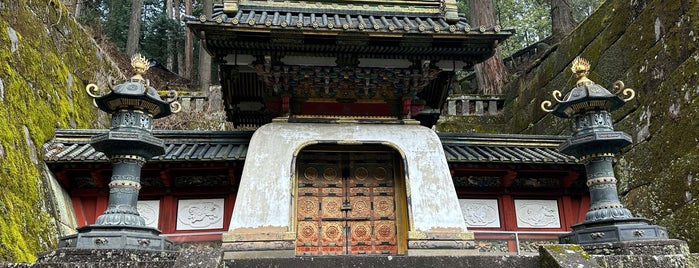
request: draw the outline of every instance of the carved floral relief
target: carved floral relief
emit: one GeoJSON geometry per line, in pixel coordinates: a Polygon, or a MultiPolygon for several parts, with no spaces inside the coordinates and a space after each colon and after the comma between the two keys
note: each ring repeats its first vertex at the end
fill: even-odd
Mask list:
{"type": "Polygon", "coordinates": [[[223,228],[223,215],[224,201],[223,197],[218,199],[199,199],[179,200],[178,204],[177,219],[177,230],[188,230],[211,229],[216,229],[223,228]]]}

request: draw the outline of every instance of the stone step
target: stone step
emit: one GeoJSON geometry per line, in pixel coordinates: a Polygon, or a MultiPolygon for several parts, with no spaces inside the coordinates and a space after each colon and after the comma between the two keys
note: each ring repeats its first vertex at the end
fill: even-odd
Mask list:
{"type": "Polygon", "coordinates": [[[237,259],[225,260],[226,267],[248,267],[252,268],[273,267],[298,268],[312,268],[316,267],[320,268],[361,267],[399,268],[412,267],[450,268],[465,267],[482,267],[486,268],[507,267],[530,268],[539,268],[539,263],[538,256],[495,255],[485,256],[480,255],[476,256],[343,256],[321,257],[301,257],[237,259]]]}

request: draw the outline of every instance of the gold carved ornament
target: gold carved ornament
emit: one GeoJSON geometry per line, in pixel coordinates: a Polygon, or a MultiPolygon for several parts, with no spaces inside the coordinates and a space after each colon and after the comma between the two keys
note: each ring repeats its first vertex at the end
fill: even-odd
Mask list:
{"type": "MultiPolygon", "coordinates": [[[[134,75],[130,79],[131,81],[138,80],[142,82],[146,89],[143,94],[147,94],[150,86],[149,80],[144,79],[142,75],[146,73],[149,68],[150,63],[148,59],[138,53],[136,53],[131,59],[131,65],[134,75]]],[[[170,90],[165,97],[165,101],[169,103],[172,113],[179,113],[181,110],[181,104],[177,101],[178,95],[176,91],[170,90]]],[[[86,86],[86,91],[89,96],[93,98],[93,104],[96,108],[97,106],[95,98],[102,97],[99,87],[95,84],[91,83],[86,86]]],[[[111,87],[116,84],[114,79],[110,77],[109,80],[108,87],[111,92],[111,87]]]]}
{"type": "MultiPolygon", "coordinates": [[[[591,65],[587,60],[581,57],[576,57],[573,61],[570,69],[573,74],[578,78],[576,85],[578,87],[595,83],[588,78],[591,65]]],[[[635,98],[635,91],[630,88],[624,88],[624,83],[619,80],[613,83],[612,88],[617,92],[621,91],[621,94],[626,97],[621,99],[625,102],[627,102],[635,98]]],[[[554,104],[550,101],[547,100],[542,102],[540,108],[544,111],[548,113],[554,111],[551,108],[554,104]]],[[[564,102],[561,98],[563,95],[561,91],[555,90],[552,93],[553,98],[558,102],[564,102]]]]}

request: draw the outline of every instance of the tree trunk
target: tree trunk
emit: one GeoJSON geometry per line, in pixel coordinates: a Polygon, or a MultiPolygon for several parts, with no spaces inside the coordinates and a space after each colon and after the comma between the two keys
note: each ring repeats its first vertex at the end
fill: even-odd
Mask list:
{"type": "Polygon", "coordinates": [[[570,33],[575,27],[575,23],[572,14],[572,10],[567,0],[551,0],[551,11],[550,11],[552,26],[552,38],[555,43],[559,41],[564,37],[570,33]]]}
{"type": "MultiPolygon", "coordinates": [[[[199,59],[199,72],[199,82],[201,91],[207,93],[211,82],[211,57],[205,49],[202,40],[200,40],[199,59]]],[[[203,0],[202,2],[203,14],[208,18],[212,17],[213,5],[212,0],[203,0]]]]}
{"type": "Polygon", "coordinates": [[[83,4],[83,1],[76,1],[75,7],[73,12],[74,12],[73,14],[76,19],[78,19],[80,18],[83,4]]]}
{"type": "MultiPolygon", "coordinates": [[[[185,27],[185,35],[184,58],[185,64],[184,73],[184,77],[188,79],[192,79],[193,61],[193,36],[191,31],[189,27],[185,27]]],[[[188,15],[192,15],[192,0],[185,0],[185,13],[188,15]]]]}
{"type": "Polygon", "coordinates": [[[137,53],[139,48],[141,18],[142,0],[132,0],[130,20],[126,48],[126,54],[130,57],[137,53]]]}
{"type": "MultiPolygon", "coordinates": [[[[173,36],[172,34],[168,34],[167,43],[167,54],[166,67],[167,69],[172,71],[174,66],[174,58],[173,53],[174,55],[173,42],[173,36]]],[[[165,8],[168,19],[174,19],[173,16],[173,0],[166,0],[164,10],[165,8]]]]}
{"type": "MultiPolygon", "coordinates": [[[[178,39],[177,44],[177,50],[176,48],[177,53],[178,75],[182,77],[185,77],[185,68],[184,45],[181,39],[178,39]]],[[[174,8],[174,16],[175,20],[179,21],[180,19],[180,10],[181,0],[174,0],[173,4],[174,8]]],[[[187,28],[186,26],[185,29],[187,28]]]]}
{"type": "MultiPolygon", "coordinates": [[[[489,95],[496,95],[502,93],[502,88],[505,82],[505,69],[498,51],[496,50],[495,54],[490,58],[481,63],[474,66],[475,75],[479,93],[489,95]]],[[[472,26],[477,27],[482,25],[486,27],[492,27],[496,25],[494,14],[493,1],[491,0],[470,0],[470,14],[472,26]]]]}

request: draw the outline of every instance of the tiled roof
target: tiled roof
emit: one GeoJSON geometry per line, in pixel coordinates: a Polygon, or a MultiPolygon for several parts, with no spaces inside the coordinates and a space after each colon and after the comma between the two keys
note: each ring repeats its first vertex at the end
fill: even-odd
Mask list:
{"type": "Polygon", "coordinates": [[[203,17],[199,18],[189,17],[190,21],[198,20],[203,23],[210,22],[232,26],[249,28],[288,29],[344,31],[388,32],[403,33],[442,33],[481,34],[496,34],[501,33],[506,36],[514,33],[514,29],[503,29],[499,26],[470,26],[463,16],[456,23],[448,23],[441,15],[425,14],[388,15],[384,12],[365,12],[361,14],[354,12],[344,12],[337,10],[329,10],[325,12],[321,12],[312,9],[304,11],[268,11],[261,7],[252,7],[242,8],[234,14],[224,14],[222,5],[215,5],[211,18],[203,17]]]}
{"type": "Polygon", "coordinates": [[[503,163],[537,163],[578,164],[577,160],[573,157],[558,152],[557,147],[568,138],[561,136],[539,135],[488,134],[464,134],[442,133],[438,136],[440,136],[448,162],[480,162],[503,163]]]}
{"type": "MultiPolygon", "coordinates": [[[[451,163],[530,163],[553,164],[577,164],[576,159],[570,156],[558,153],[557,146],[567,138],[560,136],[510,135],[494,134],[457,134],[439,133],[447,160],[451,163]]],[[[152,161],[161,162],[206,161],[241,161],[245,159],[252,132],[224,131],[154,131],[154,135],[165,141],[166,153],[162,156],[154,157],[152,161]]],[[[107,130],[58,130],[54,140],[43,145],[43,159],[48,163],[108,162],[104,154],[96,151],[89,144],[90,137],[104,132],[107,130]]]]}
{"type": "MultiPolygon", "coordinates": [[[[165,141],[165,155],[157,156],[151,160],[165,162],[170,161],[174,162],[181,161],[225,161],[244,160],[252,132],[228,131],[153,131],[155,136],[165,141]]],[[[44,159],[47,163],[90,162],[107,162],[107,158],[103,153],[95,151],[89,143],[92,136],[106,132],[106,130],[57,130],[54,140],[43,145],[42,151],[44,159]]]]}

